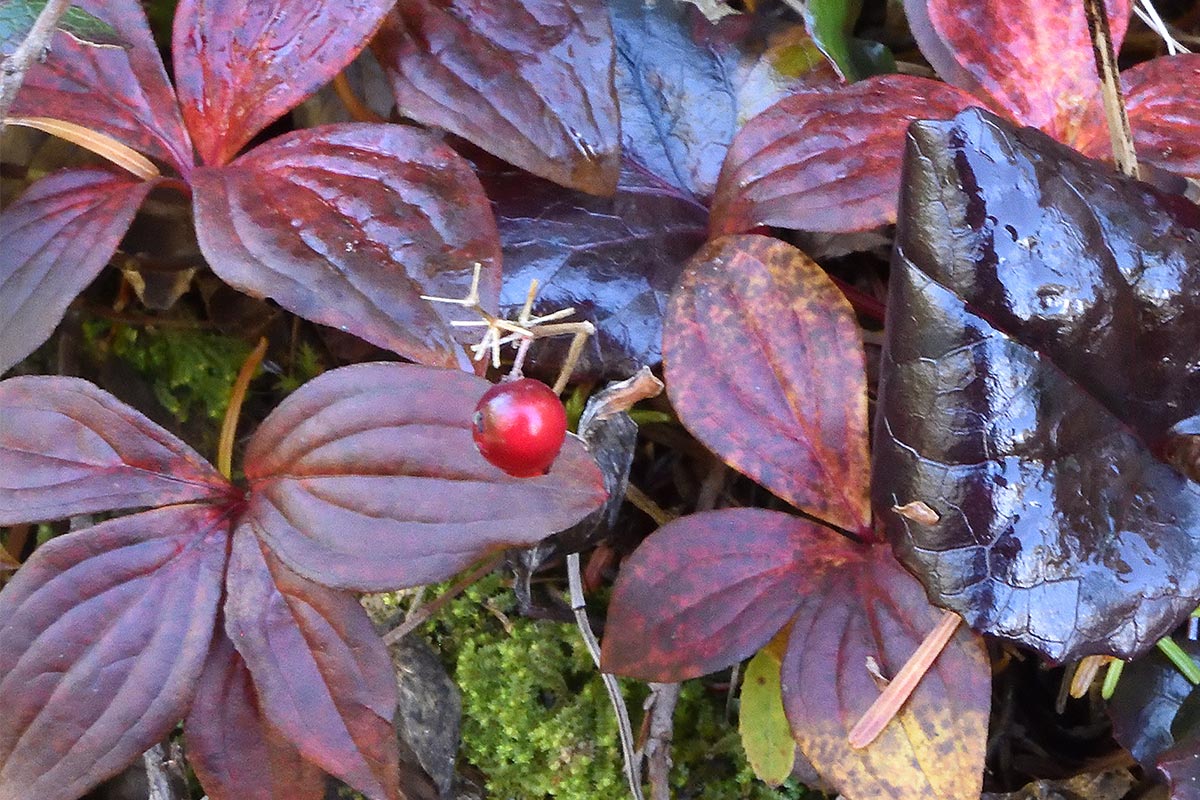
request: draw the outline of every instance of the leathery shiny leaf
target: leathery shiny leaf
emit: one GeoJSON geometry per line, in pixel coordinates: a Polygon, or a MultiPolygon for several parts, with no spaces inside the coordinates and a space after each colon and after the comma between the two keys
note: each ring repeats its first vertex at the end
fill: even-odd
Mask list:
{"type": "Polygon", "coordinates": [[[1200,207],[1115,174],[1033,129],[1018,129],[986,112],[968,109],[951,122],[919,122],[910,129],[875,438],[874,500],[900,558],[921,578],[934,602],[958,611],[974,628],[1036,648],[1054,661],[1095,653],[1135,657],[1176,626],[1200,601],[1200,487],[1161,460],[1163,444],[1200,411],[1200,371],[1194,368],[1194,343],[1200,340],[1200,207]],[[889,509],[920,500],[940,517],[933,523],[912,523],[889,509]]]}
{"type": "Polygon", "coordinates": [[[599,469],[580,441],[570,436],[547,476],[514,479],[486,461],[472,439],[472,415],[479,399],[492,383],[460,371],[391,363],[359,364],[326,372],[290,396],[265,420],[251,440],[245,456],[245,472],[252,488],[248,516],[256,531],[292,570],[326,585],[372,592],[444,580],[491,550],[534,543],[577,522],[604,502],[605,494],[599,469]]]}
{"type": "Polygon", "coordinates": [[[846,736],[880,692],[876,674],[894,676],[941,618],[941,612],[929,604],[919,583],[898,564],[886,546],[869,547],[853,566],[828,574],[818,588],[801,596],[781,670],[784,707],[799,747],[820,774],[850,800],[892,799],[897,800],[976,800],[981,794],[991,695],[991,668],[983,640],[962,627],[934,662],[904,706],[874,742],[862,750],[851,749],[846,736]]]}

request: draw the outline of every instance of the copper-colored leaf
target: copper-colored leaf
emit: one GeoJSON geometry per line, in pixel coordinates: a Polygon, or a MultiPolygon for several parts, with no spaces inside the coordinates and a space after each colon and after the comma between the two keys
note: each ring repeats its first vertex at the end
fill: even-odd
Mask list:
{"type": "Polygon", "coordinates": [[[615,192],[619,167],[619,123],[613,79],[614,44],[605,3],[592,0],[401,0],[383,27],[374,46],[393,83],[400,110],[411,118],[452,131],[511,163],[558,184],[595,194],[608,195],[615,192]]]}
{"type": "Polygon", "coordinates": [[[1100,652],[1133,658],[1182,621],[1200,600],[1200,487],[1165,462],[1160,448],[1173,430],[1200,415],[1200,370],[1194,368],[1200,325],[1200,209],[1179,196],[1161,194],[1145,184],[1121,177],[1033,129],[1015,127],[986,112],[971,109],[950,122],[920,122],[912,127],[892,279],[876,434],[873,491],[899,557],[922,579],[934,601],[958,611],[977,630],[1019,641],[1058,661],[1100,652]],[[914,524],[890,510],[919,499],[940,516],[934,524],[914,524]]]}
{"type": "Polygon", "coordinates": [[[0,374],[6,371],[45,341],[57,326],[71,301],[93,280],[109,260],[143,200],[155,183],[139,181],[124,174],[102,169],[76,169],[56,173],[34,184],[0,213],[0,352],[0,374]]]}
{"type": "Polygon", "coordinates": [[[485,265],[480,289],[484,306],[493,308],[499,287],[499,241],[489,204],[468,163],[428,133],[398,125],[341,124],[300,131],[273,139],[225,167],[197,168],[194,178],[197,235],[203,253],[216,274],[236,288],[258,297],[270,297],[300,316],[353,334],[419,362],[448,366],[465,363],[466,357],[447,321],[471,316],[460,307],[421,300],[420,295],[464,297],[476,262],[485,265]]]}
{"type": "Polygon", "coordinates": [[[259,131],[321,87],[348,65],[365,45],[392,4],[391,0],[259,0],[249,3],[232,0],[183,0],[175,13],[172,47],[179,103],[203,164],[213,166],[227,163],[259,131]]]}
{"type": "Polygon", "coordinates": [[[303,759],[295,747],[286,741],[263,717],[248,668],[219,623],[205,665],[198,680],[191,710],[185,721],[185,743],[188,762],[194,769],[210,800],[319,800],[325,796],[325,773],[303,759]]]}
{"type": "Polygon", "coordinates": [[[396,702],[396,687],[389,654],[354,595],[317,585],[288,571],[258,540],[245,523],[234,536],[225,607],[227,633],[251,672],[262,715],[309,761],[375,800],[397,798],[398,746],[392,723],[396,702]]]}
{"type": "Polygon", "coordinates": [[[895,221],[895,206],[905,130],[913,119],[946,119],[980,101],[965,92],[943,83],[917,77],[890,75],[870,79],[833,92],[805,92],[788,96],[748,122],[735,136],[724,163],[713,200],[711,230],[713,235],[740,233],[765,225],[813,231],[864,230],[895,221]]]}
{"type": "Polygon", "coordinates": [[[801,598],[822,584],[843,565],[861,561],[860,549],[826,527],[779,512],[747,508],[697,513],[673,521],[651,535],[623,564],[613,591],[602,649],[602,670],[651,681],[672,682],[703,675],[747,658],[769,641],[788,621],[801,598]]]}
{"type": "Polygon", "coordinates": [[[74,378],[21,376],[0,383],[0,524],[56,519],[83,513],[224,497],[233,487],[192,449],[136,411],[86,381],[74,378]]]}
{"type": "Polygon", "coordinates": [[[476,403],[491,383],[460,371],[375,362],[326,372],[287,398],[258,429],[248,447],[244,467],[252,488],[249,516],[256,530],[292,570],[326,585],[374,591],[443,580],[493,549],[534,543],[577,522],[605,501],[601,473],[578,440],[569,437],[548,475],[535,478],[512,478],[484,460],[472,439],[471,422],[476,403]]]}
{"type": "Polygon", "coordinates": [[[130,48],[97,48],[63,36],[56,37],[45,62],[30,69],[10,113],[15,116],[45,116],[64,120],[100,131],[147,155],[165,160],[186,176],[193,164],[192,148],[164,67],[141,5],[137,0],[79,0],[75,4],[111,25],[130,48]]]}
{"type": "MultiPolygon", "coordinates": [[[[1185,54],[1177,56],[1156,58],[1133,67],[1121,73],[1121,77],[1138,159],[1193,178],[1200,178],[1200,54],[1185,54]]],[[[1103,119],[1097,119],[1089,129],[1091,136],[1076,143],[1081,151],[1096,158],[1111,158],[1111,143],[1103,119]]]]}
{"type": "Polygon", "coordinates": [[[851,305],[816,263],[794,247],[766,236],[744,235],[711,240],[691,261],[672,296],[663,340],[668,390],[682,421],[697,438],[733,466],[799,508],[837,526],[869,536],[867,412],[864,353],[851,305]]]}
{"type": "Polygon", "coordinates": [[[822,777],[837,787],[847,800],[976,800],[981,793],[991,692],[989,660],[982,640],[963,628],[937,658],[907,702],[874,743],[862,750],[851,749],[846,735],[880,693],[867,659],[871,659],[886,678],[895,675],[942,616],[940,611],[928,603],[920,584],[897,563],[886,547],[872,547],[865,558],[826,577],[819,590],[801,596],[782,670],[784,705],[798,745],[822,777]]]}
{"type": "Polygon", "coordinates": [[[176,505],[110,521],[89,529],[55,539],[38,549],[0,594],[0,751],[0,800],[74,800],[167,735],[187,710],[208,649],[216,615],[226,551],[227,523],[224,511],[201,505],[176,505]]]}
{"type": "MultiPolygon", "coordinates": [[[[904,0],[915,38],[940,77],[990,102],[994,110],[1004,111],[1023,124],[1037,127],[1061,141],[1072,143],[1090,106],[1098,101],[1100,89],[1083,3],[1073,0],[982,0],[976,3],[953,0],[904,0]]],[[[1131,14],[1130,0],[1105,0],[1115,47],[1119,49],[1131,14]]]]}

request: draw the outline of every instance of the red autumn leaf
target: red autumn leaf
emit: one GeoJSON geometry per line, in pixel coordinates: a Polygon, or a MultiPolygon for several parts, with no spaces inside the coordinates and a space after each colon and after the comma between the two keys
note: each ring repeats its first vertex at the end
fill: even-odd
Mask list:
{"type": "Polygon", "coordinates": [[[843,295],[816,264],[796,248],[767,236],[745,235],[712,240],[691,260],[672,296],[663,340],[668,391],[681,420],[696,437],[728,463],[800,509],[840,527],[870,537],[865,358],[853,311],[843,295]]]}
{"type": "Polygon", "coordinates": [[[602,476],[580,441],[569,437],[547,476],[514,479],[483,459],[472,439],[471,420],[477,401],[492,384],[469,374],[412,365],[375,363],[347,367],[321,375],[289,397],[261,425],[246,450],[245,471],[252,488],[248,522],[290,569],[326,585],[370,592],[443,580],[493,549],[532,544],[579,521],[605,501],[602,476]]]}
{"type": "Polygon", "coordinates": [[[222,476],[189,447],[133,409],[88,382],[74,378],[22,376],[0,382],[0,520],[1,524],[59,519],[78,514],[153,505],[225,498],[232,489],[222,476]]]}
{"type": "MultiPolygon", "coordinates": [[[[494,206],[503,249],[504,283],[499,303],[512,316],[523,306],[531,280],[540,282],[534,312],[546,314],[569,306],[577,310],[573,319],[586,319],[596,325],[596,335],[589,337],[574,376],[582,379],[621,378],[661,359],[662,320],[669,295],[686,261],[705,241],[706,215],[704,207],[630,162],[624,163],[616,195],[606,199],[566,190],[506,165],[477,167],[494,206]]],[[[556,375],[570,342],[546,340],[530,350],[532,368],[556,375]]]]}
{"type": "Polygon", "coordinates": [[[322,771],[302,758],[298,750],[267,722],[260,708],[249,669],[218,623],[203,671],[197,681],[195,698],[184,724],[186,753],[189,765],[193,767],[210,800],[319,800],[325,796],[325,777],[322,771]]]}
{"type": "Polygon", "coordinates": [[[0,253],[5,254],[0,264],[0,374],[22,360],[50,336],[72,299],[93,281],[112,255],[145,196],[155,184],[136,180],[125,174],[102,169],[77,169],[58,172],[38,182],[0,213],[0,253]]]}
{"type": "Polygon", "coordinates": [[[610,195],[616,190],[619,167],[619,123],[613,79],[614,44],[605,4],[599,0],[402,0],[388,17],[374,48],[391,78],[401,112],[414,119],[450,130],[505,160],[555,183],[595,194],[610,195]]]}
{"type": "Polygon", "coordinates": [[[166,736],[187,710],[208,649],[219,601],[228,523],[224,509],[185,503],[121,518],[55,539],[38,549],[0,594],[0,762],[0,799],[74,800],[166,736]]]}
{"type": "MultiPolygon", "coordinates": [[[[1157,58],[1135,66],[1121,73],[1122,84],[1139,162],[1145,162],[1194,178],[1200,178],[1200,54],[1186,54],[1167,58],[1157,58]]],[[[1103,120],[1098,120],[1089,128],[1092,137],[1076,142],[1080,152],[1096,158],[1108,158],[1111,146],[1103,120]]]]}
{"type": "Polygon", "coordinates": [[[872,78],[835,92],[806,92],[788,96],[748,122],[737,134],[726,158],[712,203],[711,235],[742,233],[762,225],[817,231],[838,231],[869,228],[893,220],[905,131],[913,119],[948,118],[979,100],[947,84],[901,75],[872,78]]]}
{"type": "Polygon", "coordinates": [[[65,120],[104,133],[147,155],[164,160],[186,177],[193,164],[192,146],[141,4],[135,0],[80,0],[74,4],[100,18],[115,29],[119,37],[130,44],[129,48],[96,48],[64,36],[57,36],[49,57],[29,71],[10,113],[15,116],[42,116],[65,120]]]}
{"type": "Polygon", "coordinates": [[[650,681],[673,682],[704,675],[747,658],[769,641],[795,613],[798,600],[845,570],[851,572],[862,559],[861,549],[822,525],[783,513],[742,507],[690,515],[667,524],[650,536],[622,565],[610,604],[602,655],[602,670],[650,681]]]}
{"type": "Polygon", "coordinates": [[[379,25],[393,0],[258,0],[250,4],[233,0],[183,0],[176,11],[172,41],[174,71],[181,108],[202,163],[212,166],[228,163],[255,134],[328,82],[355,58],[379,25]]]}
{"type": "Polygon", "coordinates": [[[420,294],[453,297],[465,296],[475,262],[485,265],[480,289],[483,298],[495,298],[499,288],[498,233],[484,194],[468,163],[429,134],[407,127],[389,125],[339,124],[287,134],[262,145],[226,167],[196,169],[194,179],[197,238],[212,269],[226,282],[252,295],[270,297],[300,316],[343,330],[418,361],[443,366],[466,365],[465,354],[443,314],[465,314],[460,307],[420,300],[420,294]]]}
{"type": "Polygon", "coordinates": [[[263,547],[245,524],[234,535],[228,575],[225,611],[227,633],[250,669],[262,711],[271,724],[312,763],[375,800],[397,798],[398,746],[392,720],[397,700],[389,653],[354,595],[325,588],[291,573],[263,547]]]}
{"type": "MultiPolygon", "coordinates": [[[[1065,143],[1072,144],[1091,106],[1100,103],[1100,88],[1083,3],[1072,0],[989,0],[963,3],[956,0],[904,0],[917,44],[941,77],[984,100],[992,110],[1006,113],[1021,124],[1037,127],[1065,143]]],[[[1119,51],[1131,12],[1129,0],[1105,0],[1114,46],[1119,51]]]]}
{"type": "Polygon", "coordinates": [[[991,669],[984,642],[963,628],[939,655],[896,718],[890,721],[878,739],[862,751],[850,748],[846,735],[880,693],[866,659],[871,658],[885,677],[894,676],[938,622],[943,612],[930,605],[920,584],[898,564],[886,546],[866,549],[867,556],[829,576],[818,588],[801,595],[781,673],[785,709],[799,747],[820,774],[851,800],[861,798],[973,800],[981,794],[991,695],[991,669]]]}

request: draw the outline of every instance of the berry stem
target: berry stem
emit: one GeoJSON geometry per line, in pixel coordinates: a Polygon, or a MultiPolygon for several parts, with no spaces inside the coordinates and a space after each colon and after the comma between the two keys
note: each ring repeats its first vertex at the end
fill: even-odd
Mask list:
{"type": "Polygon", "coordinates": [[[217,463],[218,470],[225,478],[230,479],[232,471],[232,451],[241,408],[247,392],[249,382],[257,370],[267,350],[267,340],[264,336],[243,363],[236,378],[231,392],[230,399],[223,421],[218,444],[217,463]]]}

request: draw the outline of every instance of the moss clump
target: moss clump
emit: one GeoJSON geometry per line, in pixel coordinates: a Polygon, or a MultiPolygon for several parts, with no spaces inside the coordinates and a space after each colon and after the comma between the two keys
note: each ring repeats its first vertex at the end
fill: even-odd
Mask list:
{"type": "Polygon", "coordinates": [[[239,369],[251,349],[247,343],[237,338],[201,330],[161,329],[132,327],[94,319],[83,324],[86,343],[96,351],[109,353],[127,363],[146,378],[160,404],[181,422],[185,422],[198,411],[215,421],[222,419],[227,406],[231,387],[239,369]]]}
{"type": "MultiPolygon", "coordinates": [[[[478,582],[450,604],[426,627],[426,632],[447,661],[463,696],[462,757],[487,775],[488,796],[500,800],[593,800],[628,797],[615,720],[606,692],[575,626],[517,618],[514,600],[497,574],[478,582]]],[[[698,681],[686,683],[676,713],[673,779],[675,797],[702,800],[795,800],[806,796],[803,787],[770,788],[755,779],[743,756],[737,729],[724,720],[724,696],[710,695],[698,681]]],[[[645,687],[628,681],[625,696],[637,728],[645,687]]]]}

